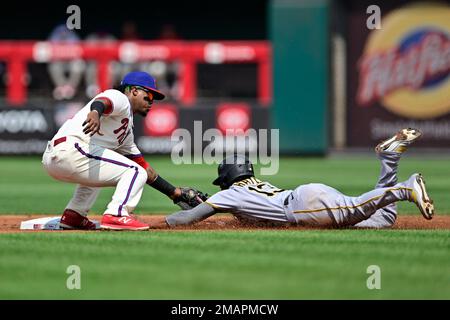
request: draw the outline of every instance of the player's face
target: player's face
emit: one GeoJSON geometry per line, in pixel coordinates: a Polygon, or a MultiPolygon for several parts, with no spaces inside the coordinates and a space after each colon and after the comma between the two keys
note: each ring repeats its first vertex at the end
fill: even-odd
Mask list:
{"type": "Polygon", "coordinates": [[[144,117],[147,115],[150,110],[154,100],[153,95],[150,91],[144,88],[138,87],[134,87],[132,90],[133,102],[132,106],[133,110],[134,113],[138,113],[144,117]]]}

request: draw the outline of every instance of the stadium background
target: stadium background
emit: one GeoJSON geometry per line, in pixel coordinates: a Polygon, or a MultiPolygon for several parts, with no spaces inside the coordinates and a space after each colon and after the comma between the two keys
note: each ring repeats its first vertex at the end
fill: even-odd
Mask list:
{"type": "MultiPolygon", "coordinates": [[[[55,46],[47,41],[51,32],[71,15],[65,12],[70,2],[4,3],[0,15],[0,215],[24,219],[34,214],[59,215],[72,194],[74,186],[57,182],[45,175],[40,163],[40,155],[60,124],[85,104],[98,87],[115,86],[123,74],[134,69],[147,70],[157,77],[160,89],[169,94],[166,102],[156,104],[146,121],[138,120],[135,129],[139,146],[147,155],[147,160],[168,180],[180,185],[191,185],[210,193],[218,191],[210,183],[216,172],[216,165],[174,165],[170,160],[170,135],[177,127],[192,130],[194,120],[203,120],[203,129],[280,128],[280,169],[278,174],[266,178],[277,186],[293,188],[302,183],[324,182],[348,194],[356,195],[373,187],[379,168],[372,151],[375,144],[401,127],[412,125],[422,129],[425,135],[407,154],[400,167],[400,180],[419,170],[425,175],[439,215],[430,222],[423,221],[413,203],[399,205],[400,218],[418,218],[413,226],[400,223],[395,230],[372,231],[342,230],[228,230],[219,232],[163,231],[153,230],[149,233],[26,233],[0,232],[0,298],[5,299],[362,299],[449,299],[448,274],[448,215],[450,211],[448,155],[450,144],[448,42],[448,1],[439,2],[445,9],[435,9],[421,18],[435,20],[433,28],[415,19],[409,9],[416,1],[379,1],[383,29],[379,32],[366,29],[367,8],[373,1],[230,1],[220,3],[162,1],[158,3],[77,2],[81,9],[81,29],[75,31],[80,40],[69,45],[55,46]],[[427,34],[447,34],[447,40],[435,47],[431,61],[447,61],[447,66],[427,75],[423,85],[405,92],[406,85],[381,90],[388,69],[379,76],[373,99],[359,100],[364,77],[375,74],[361,71],[361,62],[381,52],[399,52],[395,61],[402,61],[402,50],[423,50],[427,34]],[[366,286],[366,267],[374,263],[383,269],[383,290],[368,290],[366,286]],[[79,265],[83,271],[82,290],[67,290],[65,269],[72,264],[79,265]],[[93,34],[106,40],[100,43],[93,40],[93,34]],[[393,30],[389,21],[401,20],[393,30]],[[428,230],[396,230],[404,227],[428,230]]],[[[136,214],[164,214],[178,210],[176,206],[155,190],[146,188],[136,214]]],[[[112,194],[112,188],[103,190],[92,211],[95,218],[102,213],[112,194]]]]}
{"type": "MultiPolygon", "coordinates": [[[[169,2],[153,7],[113,6],[81,2],[81,29],[61,31],[70,15],[66,11],[68,4],[63,3],[47,6],[32,4],[22,11],[18,5],[8,3],[1,20],[0,43],[0,152],[4,154],[39,153],[60,125],[100,90],[117,85],[124,74],[131,70],[147,70],[157,78],[159,87],[168,94],[168,99],[155,108],[145,122],[138,120],[136,127],[137,143],[144,153],[171,153],[170,135],[177,128],[193,129],[193,120],[202,120],[203,129],[218,128],[225,134],[226,129],[280,128],[280,152],[286,154],[326,154],[331,151],[352,148],[368,148],[403,125],[414,125],[424,129],[424,137],[416,147],[449,149],[450,127],[448,99],[448,66],[427,75],[423,84],[413,90],[397,93],[403,97],[391,97],[409,84],[401,84],[385,90],[370,84],[370,80],[384,75],[362,69],[362,61],[373,56],[372,52],[393,50],[422,45],[428,21],[417,22],[409,9],[412,5],[408,1],[380,2],[382,17],[401,20],[403,14],[411,17],[403,33],[398,35],[390,28],[378,31],[380,40],[369,42],[375,32],[366,27],[368,1],[322,1],[313,4],[301,1],[247,1],[236,10],[234,5],[218,6],[199,2],[188,5],[173,6],[169,2]],[[358,96],[365,89],[373,91],[369,101],[361,101],[358,96]],[[66,45],[52,47],[52,42],[64,38],[66,45]],[[421,106],[407,107],[417,97],[421,106]],[[439,98],[425,96],[430,92],[439,98]]],[[[435,31],[445,35],[449,25],[441,18],[436,22],[435,31]]],[[[446,59],[443,47],[433,52],[431,59],[446,59]]],[[[389,76],[405,77],[400,71],[389,76]]]]}

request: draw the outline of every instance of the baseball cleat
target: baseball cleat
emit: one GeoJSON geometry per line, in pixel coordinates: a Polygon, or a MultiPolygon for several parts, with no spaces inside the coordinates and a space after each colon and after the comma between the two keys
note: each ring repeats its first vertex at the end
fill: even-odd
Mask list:
{"type": "Polygon", "coordinates": [[[136,231],[143,230],[149,230],[149,225],[145,223],[139,221],[133,216],[115,216],[108,214],[104,214],[102,218],[100,226],[102,229],[113,230],[132,230],[136,231]]]}
{"type": "Polygon", "coordinates": [[[412,181],[412,199],[419,209],[425,219],[429,220],[433,218],[434,212],[434,207],[433,200],[429,196],[426,190],[425,183],[423,176],[419,172],[419,174],[416,173],[411,176],[409,180],[412,181]]]}
{"type": "Polygon", "coordinates": [[[399,131],[392,137],[388,139],[383,141],[376,146],[375,151],[378,153],[387,152],[391,152],[402,153],[406,150],[408,145],[409,145],[419,138],[422,134],[420,130],[411,128],[406,128],[399,131]]]}
{"type": "Polygon", "coordinates": [[[60,220],[60,226],[62,229],[75,230],[95,230],[96,228],[96,224],[91,221],[86,217],[70,209],[66,209],[63,214],[60,220]]]}

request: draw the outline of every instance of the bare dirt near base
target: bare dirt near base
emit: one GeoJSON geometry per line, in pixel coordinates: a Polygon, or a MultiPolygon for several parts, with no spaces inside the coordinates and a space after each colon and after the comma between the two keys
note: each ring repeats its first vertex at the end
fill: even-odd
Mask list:
{"type": "MultiPolygon", "coordinates": [[[[260,230],[264,229],[283,230],[305,230],[312,229],[298,226],[281,226],[273,224],[244,224],[240,222],[232,216],[214,216],[193,226],[170,228],[164,225],[164,215],[136,215],[140,220],[150,224],[151,228],[150,231],[154,230],[181,231],[212,230],[260,230]]],[[[417,229],[430,230],[443,229],[450,230],[450,215],[435,216],[432,220],[426,220],[420,216],[400,216],[392,229],[417,229]]],[[[43,217],[52,217],[56,215],[48,214],[50,215],[4,215],[0,216],[0,233],[29,232],[36,232],[34,231],[26,231],[20,230],[20,223],[23,221],[43,217]]],[[[99,221],[101,220],[101,216],[93,216],[89,218],[99,221]]],[[[60,231],[63,232],[84,232],[82,231],[60,231]]],[[[43,231],[46,232],[61,232],[59,231],[43,231]]]]}

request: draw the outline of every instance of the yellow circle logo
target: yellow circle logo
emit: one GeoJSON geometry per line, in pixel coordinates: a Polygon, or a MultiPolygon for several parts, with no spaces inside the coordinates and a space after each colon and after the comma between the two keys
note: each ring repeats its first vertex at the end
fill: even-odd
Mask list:
{"type": "Polygon", "coordinates": [[[423,119],[436,117],[450,112],[450,7],[439,5],[417,5],[398,9],[383,18],[382,29],[372,32],[369,37],[359,64],[360,73],[357,100],[359,105],[366,106],[378,100],[386,108],[396,114],[410,118],[423,119]]]}

